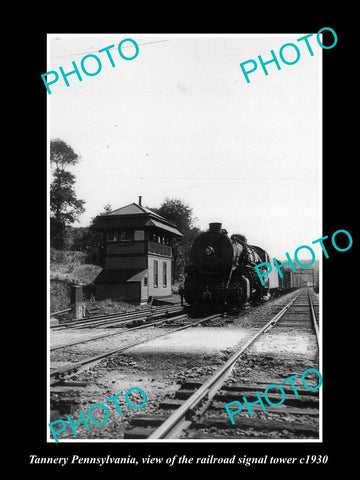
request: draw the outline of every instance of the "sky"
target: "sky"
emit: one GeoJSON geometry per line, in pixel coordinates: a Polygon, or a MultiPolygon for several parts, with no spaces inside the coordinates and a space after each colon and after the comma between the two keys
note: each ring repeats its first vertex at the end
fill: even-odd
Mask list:
{"type": "MultiPolygon", "coordinates": [[[[83,81],[79,81],[76,75],[69,75],[69,88],[61,78],[50,87],[52,92],[48,97],[48,139],[60,138],[70,145],[80,157],[80,161],[72,170],[76,177],[76,195],[86,202],[86,211],[73,226],[86,226],[108,203],[115,209],[136,201],[141,194],[144,206],[159,207],[166,197],[180,199],[192,207],[197,226],[206,230],[209,222],[221,222],[228,232],[245,234],[249,243],[263,247],[273,257],[284,258],[286,251],[292,256],[295,249],[321,237],[322,129],[322,50],[316,42],[316,34],[310,39],[314,55],[310,55],[304,43],[297,43],[297,39],[309,33],[269,35],[213,35],[125,34],[92,35],[48,34],[48,69],[58,72],[61,65],[65,72],[73,71],[72,60],[79,66],[84,55],[96,53],[102,63],[102,70],[95,76],[82,75],[83,81]],[[247,84],[239,64],[260,55],[265,61],[271,59],[271,49],[279,56],[279,50],[286,43],[299,44],[300,60],[292,65],[281,63],[281,71],[273,63],[268,65],[269,75],[265,75],[260,65],[247,84]],[[139,46],[139,54],[132,60],[122,60],[116,48],[120,41],[131,37],[139,46]],[[116,67],[111,66],[105,52],[97,53],[101,49],[115,44],[112,55],[116,67]]],[[[130,42],[124,43],[123,55],[132,56],[136,53],[130,42]]],[[[89,71],[96,71],[97,63],[89,57],[84,64],[89,71]]],[[[291,47],[282,51],[289,62],[295,56],[291,47]]],[[[314,247],[316,254],[320,255],[320,248],[314,247]]],[[[304,250],[302,257],[309,258],[304,250]]]]}

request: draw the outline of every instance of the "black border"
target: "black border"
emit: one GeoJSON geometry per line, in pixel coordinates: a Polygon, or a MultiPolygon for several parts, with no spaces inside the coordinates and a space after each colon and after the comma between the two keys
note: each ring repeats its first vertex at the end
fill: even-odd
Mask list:
{"type": "MultiPolygon", "coordinates": [[[[27,358],[29,374],[21,378],[21,387],[26,394],[26,416],[20,415],[21,405],[16,404],[19,409],[17,433],[16,464],[20,453],[22,467],[29,468],[29,472],[49,471],[67,474],[70,469],[78,473],[96,472],[124,474],[151,473],[157,471],[172,472],[176,471],[167,465],[149,466],[104,465],[100,470],[94,465],[63,467],[50,465],[29,465],[29,455],[69,457],[73,454],[84,456],[124,456],[131,454],[138,457],[150,455],[161,457],[185,454],[189,457],[210,455],[230,457],[234,454],[252,456],[274,455],[279,456],[329,455],[328,465],[315,465],[299,468],[299,472],[307,472],[313,469],[319,472],[346,464],[351,458],[346,449],[351,442],[351,422],[344,423],[346,412],[343,402],[347,402],[345,385],[353,385],[354,372],[349,364],[345,333],[339,326],[346,323],[344,307],[356,275],[349,275],[351,266],[355,264],[354,251],[356,247],[355,228],[356,217],[353,210],[356,172],[354,171],[356,148],[352,131],[357,116],[352,116],[353,92],[348,68],[353,62],[355,68],[354,44],[348,24],[341,24],[340,12],[326,12],[320,20],[314,20],[311,10],[304,21],[290,22],[295,14],[289,6],[287,16],[275,14],[275,22],[268,16],[262,24],[253,13],[250,23],[245,23],[241,13],[241,7],[224,7],[226,19],[219,18],[212,22],[201,21],[190,26],[189,19],[195,20],[189,10],[182,11],[186,19],[181,25],[168,22],[166,11],[173,17],[170,6],[157,21],[139,22],[132,12],[128,17],[120,7],[118,22],[109,25],[109,11],[100,26],[100,18],[91,19],[85,27],[83,19],[76,22],[71,15],[72,22],[58,20],[56,24],[46,20],[39,26],[31,28],[32,56],[26,60],[31,83],[26,88],[20,80],[22,93],[30,98],[27,130],[29,134],[28,147],[36,143],[36,149],[26,148],[22,154],[24,179],[20,194],[20,203],[25,215],[21,215],[22,228],[30,233],[25,250],[31,253],[29,262],[37,280],[24,280],[25,301],[31,308],[31,313],[20,315],[24,338],[23,358],[27,358]],[[46,34],[51,33],[112,33],[117,32],[166,33],[314,33],[326,26],[333,28],[339,38],[335,48],[323,52],[323,234],[329,236],[338,229],[346,229],[353,235],[354,245],[348,252],[342,253],[331,250],[329,259],[323,261],[324,368],[323,372],[324,420],[323,443],[177,443],[110,443],[46,444],[46,374],[46,221],[46,92],[39,76],[46,71],[46,34]],[[240,17],[238,21],[229,19],[234,16],[240,17]]],[[[221,473],[295,472],[294,466],[288,465],[279,467],[222,465],[221,473]]],[[[199,471],[208,475],[214,471],[214,465],[177,465],[176,472],[199,471]]],[[[24,251],[24,243],[20,242],[20,251],[24,251]]]]}

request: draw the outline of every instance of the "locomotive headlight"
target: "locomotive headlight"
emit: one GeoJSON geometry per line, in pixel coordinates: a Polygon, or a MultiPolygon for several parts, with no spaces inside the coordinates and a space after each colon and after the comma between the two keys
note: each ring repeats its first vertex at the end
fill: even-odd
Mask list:
{"type": "Polygon", "coordinates": [[[209,246],[207,246],[205,250],[206,255],[210,256],[211,255],[215,252],[214,251],[213,247],[209,246]]]}

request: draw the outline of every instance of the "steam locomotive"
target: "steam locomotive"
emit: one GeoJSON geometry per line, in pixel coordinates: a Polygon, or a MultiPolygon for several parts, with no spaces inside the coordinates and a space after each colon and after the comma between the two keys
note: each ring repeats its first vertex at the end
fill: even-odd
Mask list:
{"type": "Polygon", "coordinates": [[[265,286],[262,285],[254,267],[255,265],[265,262],[270,262],[270,258],[267,252],[261,248],[247,243],[246,238],[241,234],[234,234],[229,237],[227,231],[222,228],[222,223],[210,223],[208,231],[199,235],[194,241],[191,250],[191,263],[185,267],[186,276],[184,286],[184,296],[187,303],[192,306],[217,310],[223,310],[245,306],[253,302],[268,298],[271,288],[278,287],[277,279],[270,275],[265,278],[265,286]]]}

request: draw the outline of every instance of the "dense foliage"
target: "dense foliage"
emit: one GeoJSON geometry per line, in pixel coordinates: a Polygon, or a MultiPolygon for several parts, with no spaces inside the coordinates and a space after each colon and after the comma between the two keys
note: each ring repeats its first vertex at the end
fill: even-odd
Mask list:
{"type": "Polygon", "coordinates": [[[163,217],[176,224],[179,231],[183,234],[183,238],[173,240],[173,277],[172,279],[173,283],[183,284],[185,272],[185,265],[190,262],[190,251],[193,240],[201,233],[201,230],[195,226],[196,219],[194,218],[192,208],[181,200],[177,199],[172,199],[166,198],[165,200],[159,208],[149,208],[155,213],[163,217]]]}
{"type": "Polygon", "coordinates": [[[84,206],[85,202],[77,198],[74,188],[75,181],[75,177],[67,168],[74,165],[79,161],[79,157],[70,146],[60,139],[53,139],[50,144],[50,160],[53,180],[50,186],[50,236],[51,246],[58,249],[65,248],[67,232],[67,228],[77,220],[79,215],[85,211],[84,206]]]}

